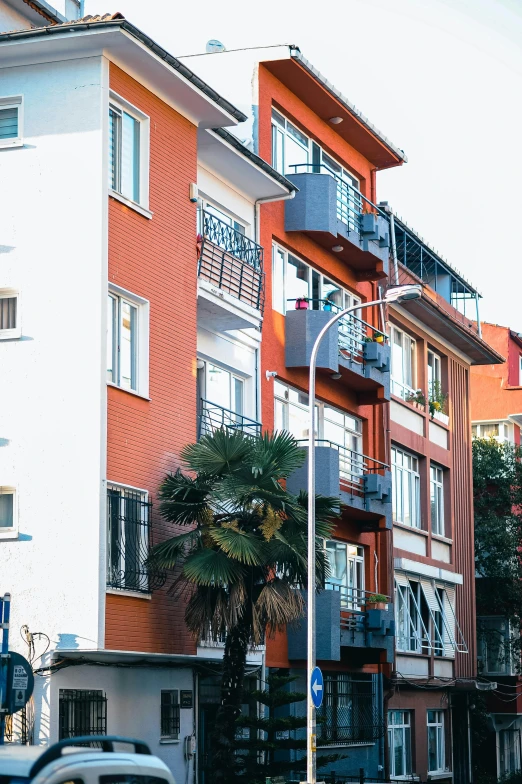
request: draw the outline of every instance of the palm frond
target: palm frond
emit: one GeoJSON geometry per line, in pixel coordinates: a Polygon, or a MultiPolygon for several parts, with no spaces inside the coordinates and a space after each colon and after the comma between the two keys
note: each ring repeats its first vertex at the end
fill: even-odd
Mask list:
{"type": "Polygon", "coordinates": [[[296,590],[285,581],[279,578],[275,578],[263,586],[255,603],[254,635],[257,639],[261,639],[265,628],[270,635],[279,630],[283,630],[286,626],[302,617],[304,613],[304,601],[300,591],[296,590]]]}
{"type": "Polygon", "coordinates": [[[213,526],[209,528],[209,535],[213,540],[229,557],[246,565],[250,566],[263,564],[265,559],[266,549],[262,540],[254,535],[238,528],[231,524],[224,524],[220,526],[213,526]]]}
{"type": "Polygon", "coordinates": [[[278,481],[285,479],[304,463],[305,451],[300,448],[295,438],[285,431],[280,431],[275,433],[265,433],[259,438],[255,440],[252,468],[253,477],[265,476],[273,478],[278,481]]]}
{"type": "Polygon", "coordinates": [[[154,546],[147,561],[147,565],[152,565],[158,568],[169,569],[174,569],[178,562],[183,559],[193,550],[199,545],[201,537],[199,529],[195,529],[171,538],[160,543],[154,546]]]}
{"type": "Polygon", "coordinates": [[[223,550],[201,549],[190,554],[185,561],[183,568],[183,575],[188,581],[201,586],[227,586],[240,580],[243,574],[243,570],[240,564],[227,556],[223,550]]]}
{"type": "Polygon", "coordinates": [[[160,486],[158,495],[160,500],[159,509],[160,513],[164,519],[171,523],[179,525],[186,525],[201,521],[208,507],[207,499],[213,488],[213,479],[201,473],[195,478],[185,475],[179,468],[174,474],[167,475],[160,486]]]}
{"type": "Polygon", "coordinates": [[[221,429],[203,437],[197,443],[186,446],[181,453],[182,460],[191,471],[203,473],[215,478],[233,470],[246,462],[248,463],[253,450],[253,440],[241,431],[228,431],[221,429]]]}

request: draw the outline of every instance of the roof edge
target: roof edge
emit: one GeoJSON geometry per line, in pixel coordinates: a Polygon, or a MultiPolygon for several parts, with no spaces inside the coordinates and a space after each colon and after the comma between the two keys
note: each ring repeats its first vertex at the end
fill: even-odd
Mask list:
{"type": "Polygon", "coordinates": [[[61,24],[67,22],[67,18],[61,14],[54,8],[46,3],[45,0],[23,0],[23,2],[46,19],[55,24],[61,24]]]}

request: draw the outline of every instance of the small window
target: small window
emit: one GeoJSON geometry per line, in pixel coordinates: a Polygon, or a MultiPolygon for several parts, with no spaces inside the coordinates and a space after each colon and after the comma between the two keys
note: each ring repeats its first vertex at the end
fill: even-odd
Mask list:
{"type": "Polygon", "coordinates": [[[428,379],[428,393],[430,398],[441,391],[442,378],[441,363],[441,357],[429,350],[428,355],[427,373],[428,379]]]}
{"type": "Polygon", "coordinates": [[[20,326],[19,299],[17,292],[5,289],[0,291],[0,339],[11,339],[19,337],[21,333],[20,326]]]}
{"type": "Polygon", "coordinates": [[[403,777],[411,775],[412,771],[412,761],[411,730],[412,720],[410,711],[395,710],[388,712],[388,735],[390,767],[390,773],[391,777],[403,777]]]}
{"type": "Polygon", "coordinates": [[[59,740],[80,736],[95,735],[105,735],[107,731],[107,699],[105,693],[101,690],[59,689],[59,740]]]}
{"type": "Polygon", "coordinates": [[[415,392],[414,388],[416,381],[415,354],[416,341],[396,326],[391,326],[391,389],[392,393],[404,399],[410,394],[415,392]]]}
{"type": "Polygon", "coordinates": [[[108,295],[107,342],[107,381],[124,389],[148,396],[148,355],[149,305],[147,301],[127,292],[111,289],[108,295]]]}
{"type": "Polygon", "coordinates": [[[417,457],[408,452],[392,447],[392,481],[393,521],[415,528],[421,528],[420,509],[420,485],[419,462],[417,457]]]}
{"type": "Polygon", "coordinates": [[[443,470],[437,466],[432,464],[430,467],[430,495],[431,521],[432,533],[442,536],[445,536],[444,513],[444,497],[443,470]]]}
{"type": "Polygon", "coordinates": [[[16,514],[15,493],[14,489],[4,487],[0,487],[0,535],[13,532],[16,526],[16,514]]]}
{"type": "Polygon", "coordinates": [[[149,121],[148,117],[119,99],[109,104],[109,186],[111,190],[136,203],[148,209],[149,121]]]}
{"type": "Polygon", "coordinates": [[[428,773],[440,773],[445,771],[445,754],[444,731],[444,712],[440,710],[427,710],[427,717],[428,743],[428,773]]]}
{"type": "Polygon", "coordinates": [[[107,488],[107,586],[114,589],[123,589],[148,594],[151,590],[150,570],[147,565],[147,559],[150,553],[151,541],[150,505],[147,493],[143,491],[110,484],[107,488]]]}
{"type": "Polygon", "coordinates": [[[0,98],[0,147],[7,147],[20,146],[23,144],[22,131],[22,97],[16,97],[0,98]]]}
{"type": "Polygon", "coordinates": [[[178,690],[161,690],[161,739],[178,739],[180,731],[180,716],[179,695],[178,690]]]}

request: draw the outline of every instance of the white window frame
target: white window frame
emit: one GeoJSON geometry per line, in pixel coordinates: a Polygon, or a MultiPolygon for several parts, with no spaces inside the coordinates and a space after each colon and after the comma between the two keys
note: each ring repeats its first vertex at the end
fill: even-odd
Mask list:
{"type": "Polygon", "coordinates": [[[107,151],[109,147],[109,111],[112,106],[117,110],[128,114],[139,123],[139,163],[138,167],[139,185],[139,199],[135,200],[112,188],[110,181],[110,172],[107,170],[107,180],[109,184],[109,193],[117,199],[132,206],[137,205],[148,212],[149,208],[149,182],[150,160],[150,117],[120,96],[110,90],[109,99],[109,105],[107,111],[107,151]]]}
{"type": "Polygon", "coordinates": [[[388,711],[388,740],[390,767],[390,778],[402,780],[402,779],[411,778],[412,770],[412,712],[408,710],[397,710],[393,709],[388,711]],[[395,763],[395,736],[394,734],[397,730],[401,731],[402,739],[402,763],[403,771],[397,774],[395,763]],[[392,715],[401,714],[399,723],[392,721],[392,715]],[[409,758],[406,750],[409,745],[409,758]]]}
{"type": "Polygon", "coordinates": [[[347,583],[343,583],[331,575],[325,582],[325,590],[338,590],[341,594],[341,607],[351,609],[359,610],[364,606],[365,600],[365,560],[364,547],[347,542],[334,539],[325,539],[323,542],[323,549],[328,560],[328,544],[334,544],[337,548],[340,546],[344,548],[346,552],[346,563],[347,569],[345,577],[347,583]],[[354,583],[353,587],[347,585],[349,569],[350,563],[353,567],[354,583]]]}
{"type": "Polygon", "coordinates": [[[433,393],[433,382],[438,382],[440,388],[442,381],[442,360],[440,356],[429,348],[428,353],[427,365],[428,387],[428,395],[431,397],[433,393]],[[433,367],[433,378],[431,382],[429,379],[429,368],[433,367]]]}
{"type": "Polygon", "coordinates": [[[391,457],[392,479],[392,502],[393,522],[416,529],[421,529],[420,488],[419,457],[392,444],[391,457]],[[404,505],[405,494],[408,494],[409,487],[409,505],[411,522],[406,522],[398,517],[404,517],[404,505]],[[411,462],[411,468],[404,466],[405,458],[411,462]],[[402,456],[400,465],[397,460],[398,455],[402,456]]]}
{"type": "Polygon", "coordinates": [[[23,103],[23,95],[17,95],[19,96],[0,97],[0,110],[7,109],[16,108],[17,110],[18,136],[16,137],[0,140],[0,149],[9,149],[15,147],[22,147],[24,144],[23,129],[24,118],[23,103]]]}
{"type": "MultiPolygon", "coordinates": [[[[361,298],[350,291],[331,277],[325,275],[301,259],[297,254],[289,252],[286,248],[273,242],[272,251],[272,308],[283,315],[287,312],[293,310],[295,306],[295,302],[287,303],[287,279],[288,275],[287,271],[289,256],[296,259],[298,262],[308,269],[308,290],[307,299],[313,300],[313,293],[312,278],[314,273],[319,276],[319,300],[322,302],[327,299],[324,289],[326,281],[336,285],[343,294],[344,303],[343,308],[362,304],[361,298]],[[276,254],[282,254],[283,260],[283,278],[282,282],[277,280],[275,272],[276,268],[276,254]],[[275,296],[276,285],[282,287],[283,305],[283,311],[274,305],[280,297],[275,296]]],[[[319,303],[312,303],[311,309],[319,309],[319,303]]],[[[360,317],[356,310],[355,315],[360,317]]]]}
{"type": "Polygon", "coordinates": [[[499,443],[514,443],[513,425],[509,421],[503,420],[498,421],[484,422],[484,421],[472,423],[472,436],[475,438],[492,438],[499,443]],[[498,435],[483,434],[482,430],[487,427],[490,427],[495,425],[498,429],[498,435]]]}
{"type": "Polygon", "coordinates": [[[391,393],[403,399],[409,394],[414,394],[415,392],[417,374],[416,359],[416,340],[403,330],[391,323],[390,328],[391,364],[391,393]],[[395,340],[395,335],[401,335],[402,347],[402,366],[399,370],[396,366],[395,369],[393,360],[395,340]],[[405,382],[404,378],[407,374],[406,370],[406,366],[411,360],[411,386],[405,382]],[[404,350],[409,344],[409,351],[404,350]]]}
{"type": "MultiPolygon", "coordinates": [[[[129,291],[109,283],[108,290],[108,296],[118,300],[118,314],[121,309],[121,300],[125,301],[137,308],[136,343],[136,389],[122,386],[119,380],[120,367],[117,347],[114,353],[116,357],[115,367],[112,372],[116,374],[116,380],[107,378],[107,384],[130,393],[149,398],[149,357],[150,305],[149,301],[129,291]]],[[[107,332],[109,329],[110,314],[107,309],[107,332]]],[[[108,356],[106,356],[106,372],[108,375],[108,356]]],[[[118,341],[119,337],[113,334],[113,341],[118,341]]]]}
{"type": "Polygon", "coordinates": [[[17,538],[19,530],[18,517],[18,496],[17,489],[13,486],[8,485],[4,486],[0,486],[0,495],[5,494],[13,495],[13,525],[9,527],[0,527],[0,540],[17,538]]]}
{"type": "Polygon", "coordinates": [[[16,324],[14,328],[8,329],[0,329],[0,340],[7,340],[16,339],[21,337],[21,298],[18,290],[9,288],[0,289],[0,299],[16,299],[16,324]]]}
{"type": "Polygon", "coordinates": [[[271,115],[272,139],[272,164],[279,173],[284,174],[306,173],[307,169],[304,164],[301,168],[286,171],[286,138],[290,135],[295,143],[302,147],[303,151],[306,151],[307,157],[307,165],[310,164],[311,149],[310,148],[310,137],[288,119],[276,108],[272,106],[271,115]],[[278,145],[273,142],[278,138],[282,139],[282,161],[274,160],[274,148],[278,149],[278,145]],[[289,126],[308,140],[306,147],[303,142],[288,130],[289,126]]]}
{"type": "Polygon", "coordinates": [[[444,711],[439,709],[427,709],[426,715],[428,742],[428,767],[429,769],[429,742],[430,728],[435,729],[435,734],[437,749],[436,753],[438,766],[437,768],[428,770],[428,774],[437,774],[446,772],[445,737],[445,720],[444,711]],[[430,714],[436,714],[434,719],[430,720],[430,714]]]}
{"type": "MultiPolygon", "coordinates": [[[[145,504],[149,503],[149,492],[142,488],[138,488],[133,486],[107,480],[105,492],[107,500],[110,491],[121,492],[120,501],[120,506],[125,499],[125,490],[141,496],[141,502],[145,504]]],[[[110,593],[125,594],[131,594],[143,598],[151,595],[150,594],[138,592],[131,588],[116,588],[106,585],[106,592],[110,593]]],[[[106,545],[107,573],[109,565],[108,560],[110,558],[109,537],[109,521],[107,515],[106,522],[106,545]]],[[[148,523],[152,524],[149,518],[148,523]]]]}
{"type": "Polygon", "coordinates": [[[439,536],[445,536],[444,493],[444,470],[435,463],[430,463],[430,506],[431,528],[432,534],[439,536]]]}

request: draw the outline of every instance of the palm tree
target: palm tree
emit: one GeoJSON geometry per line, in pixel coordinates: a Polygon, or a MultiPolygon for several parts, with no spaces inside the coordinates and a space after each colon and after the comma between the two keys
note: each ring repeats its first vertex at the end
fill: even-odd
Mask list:
{"type": "MultiPolygon", "coordinates": [[[[236,719],[241,712],[245,668],[248,647],[262,643],[266,634],[270,635],[303,616],[304,604],[301,591],[307,582],[307,494],[303,492],[296,496],[286,490],[284,481],[303,462],[303,451],[288,433],[280,433],[252,438],[238,431],[219,430],[182,450],[182,457],[187,473],[180,470],[166,477],[160,488],[160,513],[167,522],[187,529],[153,548],[151,562],[158,567],[178,570],[171,591],[187,595],[185,619],[189,629],[196,638],[225,639],[220,702],[213,737],[214,752],[212,766],[215,783],[233,780],[236,719]]],[[[316,496],[316,531],[318,539],[328,537],[339,514],[339,499],[316,496]]],[[[316,567],[318,584],[323,584],[326,565],[322,548],[318,546],[316,567]]]]}

